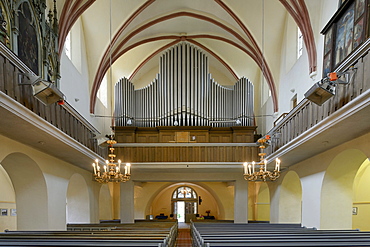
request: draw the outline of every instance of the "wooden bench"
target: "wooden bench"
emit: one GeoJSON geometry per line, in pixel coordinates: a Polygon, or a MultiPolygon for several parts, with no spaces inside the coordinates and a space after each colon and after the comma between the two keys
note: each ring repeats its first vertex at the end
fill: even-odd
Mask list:
{"type": "Polygon", "coordinates": [[[150,246],[171,247],[175,245],[177,234],[177,222],[173,222],[168,224],[153,224],[145,223],[136,225],[134,224],[118,224],[100,228],[95,224],[79,224],[82,230],[76,231],[7,231],[3,233],[0,233],[0,246],[50,246],[54,247],[61,246],[150,246]]]}
{"type": "Polygon", "coordinates": [[[279,225],[279,224],[212,224],[192,223],[191,228],[191,232],[193,240],[193,246],[205,247],[210,246],[370,246],[370,232],[362,232],[355,230],[320,230],[305,228],[299,226],[286,224],[279,225]]]}

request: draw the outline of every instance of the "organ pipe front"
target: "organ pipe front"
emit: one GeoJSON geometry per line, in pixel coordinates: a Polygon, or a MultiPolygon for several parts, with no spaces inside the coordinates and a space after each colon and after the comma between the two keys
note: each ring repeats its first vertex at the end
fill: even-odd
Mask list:
{"type": "Polygon", "coordinates": [[[160,71],[156,78],[146,87],[136,90],[131,82],[125,77],[115,84],[115,126],[124,126],[150,127],[163,126],[198,126],[229,127],[238,125],[243,126],[253,126],[253,84],[247,79],[243,77],[236,82],[234,86],[228,87],[222,86],[212,79],[209,72],[208,57],[198,48],[186,42],[182,42],[168,50],[160,57],[160,71]]]}

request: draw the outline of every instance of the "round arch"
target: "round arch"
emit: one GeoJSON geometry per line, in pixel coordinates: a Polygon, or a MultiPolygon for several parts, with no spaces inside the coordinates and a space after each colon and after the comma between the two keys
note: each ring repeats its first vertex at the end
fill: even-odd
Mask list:
{"type": "Polygon", "coordinates": [[[112,220],[113,218],[113,209],[112,196],[111,191],[108,184],[103,184],[100,189],[99,196],[99,220],[112,220]]]}
{"type": "Polygon", "coordinates": [[[9,176],[14,187],[17,209],[17,230],[48,230],[48,201],[46,181],[44,176],[41,170],[35,161],[28,156],[22,153],[13,153],[6,156],[1,162],[3,167],[9,176]]]}
{"type": "Polygon", "coordinates": [[[370,195],[368,191],[370,184],[370,160],[366,159],[361,166],[357,172],[353,186],[354,193],[353,200],[352,223],[352,229],[359,229],[363,231],[370,231],[370,223],[368,219],[370,218],[370,195]]]}
{"type": "Polygon", "coordinates": [[[289,171],[284,177],[281,185],[279,205],[278,222],[281,223],[301,223],[302,213],[302,186],[299,177],[297,173],[293,171],[289,171]]]}
{"type": "Polygon", "coordinates": [[[76,173],[72,175],[69,181],[66,198],[66,207],[67,223],[90,223],[90,211],[89,194],[87,185],[85,180],[82,175],[76,173]]]}
{"type": "Polygon", "coordinates": [[[201,214],[205,214],[205,211],[211,210],[211,214],[215,216],[218,219],[225,219],[225,212],[224,207],[222,202],[215,191],[211,188],[205,184],[201,183],[187,183],[182,182],[178,183],[167,183],[157,188],[154,192],[150,193],[151,197],[147,201],[145,209],[145,215],[155,215],[158,213],[164,213],[170,215],[171,213],[171,199],[174,189],[180,186],[187,186],[193,188],[202,199],[203,203],[199,205],[198,212],[201,214]],[[156,211],[156,204],[163,201],[167,204],[162,208],[164,208],[163,212],[156,211]]]}
{"type": "Polygon", "coordinates": [[[352,229],[352,213],[353,185],[356,174],[359,168],[367,157],[363,152],[357,149],[349,149],[340,153],[333,159],[325,173],[321,193],[321,206],[320,225],[320,229],[352,229]]]}

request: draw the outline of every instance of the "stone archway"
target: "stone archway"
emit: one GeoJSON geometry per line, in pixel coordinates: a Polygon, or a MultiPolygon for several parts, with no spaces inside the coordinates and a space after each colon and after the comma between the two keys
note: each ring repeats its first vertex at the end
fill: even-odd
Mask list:
{"type": "Polygon", "coordinates": [[[353,186],[354,195],[353,198],[352,224],[352,229],[359,229],[363,231],[370,231],[370,223],[368,219],[370,218],[370,196],[369,192],[370,184],[370,163],[369,159],[366,159],[361,166],[357,172],[353,186]]]}
{"type": "Polygon", "coordinates": [[[87,185],[85,179],[79,174],[74,174],[70,179],[68,186],[66,200],[66,207],[67,223],[90,223],[90,211],[89,194],[87,185]]]}
{"type": "Polygon", "coordinates": [[[1,162],[3,167],[9,176],[14,187],[17,207],[17,230],[48,230],[48,219],[49,215],[48,210],[48,199],[47,188],[45,178],[41,170],[35,161],[28,156],[22,153],[13,153],[6,156],[1,162]]]}
{"type": "Polygon", "coordinates": [[[323,181],[321,193],[320,229],[352,229],[352,211],[353,189],[354,178],[359,168],[367,157],[364,153],[356,149],[349,149],[338,154],[332,161],[326,171],[323,181]]]}
{"type": "Polygon", "coordinates": [[[302,186],[299,177],[297,173],[293,171],[289,171],[284,177],[281,186],[280,195],[279,206],[278,223],[301,223],[302,219],[302,186]]]}
{"type": "Polygon", "coordinates": [[[111,191],[108,184],[103,184],[100,189],[99,198],[99,220],[113,220],[113,209],[112,196],[111,191]]]}

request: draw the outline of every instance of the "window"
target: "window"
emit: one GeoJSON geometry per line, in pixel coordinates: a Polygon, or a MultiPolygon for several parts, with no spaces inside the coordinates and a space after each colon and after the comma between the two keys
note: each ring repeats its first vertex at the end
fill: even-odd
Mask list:
{"type": "Polygon", "coordinates": [[[301,56],[303,51],[303,35],[300,29],[298,27],[297,32],[297,58],[298,60],[301,56]]]}
{"type": "Polygon", "coordinates": [[[291,100],[291,109],[295,108],[298,104],[297,99],[297,94],[295,94],[293,98],[291,100]]]}
{"type": "Polygon", "coordinates": [[[66,38],[64,46],[65,52],[67,57],[71,60],[72,60],[71,55],[71,33],[69,32],[66,38]]]}
{"type": "Polygon", "coordinates": [[[197,199],[197,195],[195,191],[189,187],[178,187],[173,193],[172,199],[197,199]]]}
{"type": "Polygon", "coordinates": [[[108,107],[108,100],[107,93],[108,93],[107,86],[108,88],[107,81],[107,75],[105,75],[101,82],[99,89],[97,93],[97,97],[106,108],[108,107]]]}

